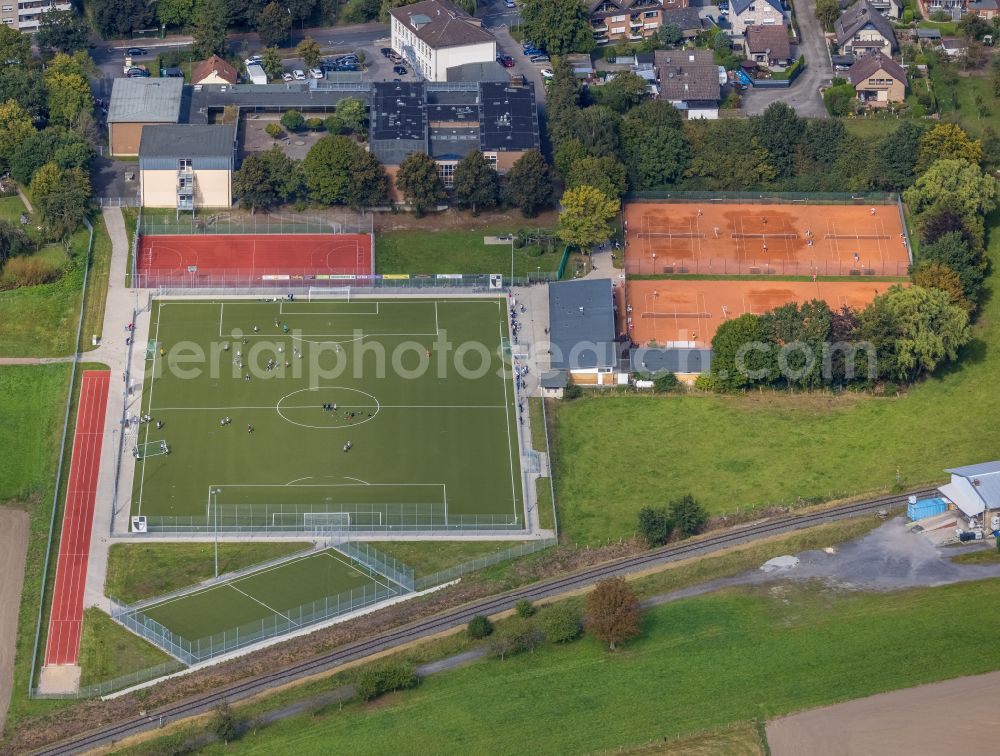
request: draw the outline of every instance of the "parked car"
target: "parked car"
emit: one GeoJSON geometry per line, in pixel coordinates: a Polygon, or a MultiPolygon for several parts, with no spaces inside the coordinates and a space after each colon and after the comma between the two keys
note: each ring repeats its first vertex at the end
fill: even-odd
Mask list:
{"type": "Polygon", "coordinates": [[[404,76],[408,73],[407,69],[401,65],[396,65],[393,69],[394,73],[400,76],[404,76]]]}
{"type": "Polygon", "coordinates": [[[149,71],[143,68],[132,67],[126,71],[126,77],[131,78],[144,78],[152,76],[149,71]]]}
{"type": "Polygon", "coordinates": [[[535,55],[530,57],[530,62],[535,63],[550,63],[551,61],[550,57],[546,55],[542,54],[540,55],[535,55]]]}
{"type": "Polygon", "coordinates": [[[545,54],[544,51],[534,47],[523,48],[523,53],[528,56],[541,55],[545,54]]]}
{"type": "Polygon", "coordinates": [[[394,51],[390,48],[380,48],[380,52],[384,57],[389,58],[390,58],[394,51]]]}
{"type": "Polygon", "coordinates": [[[509,68],[514,67],[515,63],[512,57],[508,55],[497,55],[496,61],[504,67],[509,68]]]}
{"type": "Polygon", "coordinates": [[[403,58],[393,51],[389,58],[390,60],[396,64],[400,64],[403,63],[403,58]]]}
{"type": "Polygon", "coordinates": [[[310,76],[314,79],[324,79],[324,73],[321,69],[317,68],[312,68],[309,72],[310,76]]]}
{"type": "Polygon", "coordinates": [[[516,2],[513,0],[505,0],[505,4],[508,9],[513,9],[517,7],[516,2]]]}
{"type": "Polygon", "coordinates": [[[300,69],[295,69],[292,73],[294,80],[305,80],[306,76],[304,71],[300,69]]]}
{"type": "Polygon", "coordinates": [[[550,79],[554,77],[554,72],[549,68],[544,68],[540,70],[541,76],[545,79],[550,79]]]}
{"type": "Polygon", "coordinates": [[[143,48],[135,47],[131,47],[127,49],[126,54],[131,57],[139,57],[147,55],[147,50],[143,48]]]}
{"type": "Polygon", "coordinates": [[[294,80],[294,78],[291,73],[290,73],[286,71],[282,73],[282,80],[286,82],[290,82],[294,80]]]}
{"type": "Polygon", "coordinates": [[[174,67],[167,68],[160,68],[160,76],[166,78],[184,78],[184,73],[180,68],[174,67]]]}
{"type": "Polygon", "coordinates": [[[244,60],[245,66],[256,64],[260,65],[263,61],[263,58],[258,55],[253,55],[244,60]]]}

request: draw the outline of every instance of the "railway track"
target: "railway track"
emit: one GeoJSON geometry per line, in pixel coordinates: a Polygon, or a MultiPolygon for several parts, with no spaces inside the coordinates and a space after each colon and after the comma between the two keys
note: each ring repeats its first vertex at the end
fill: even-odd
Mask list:
{"type": "Polygon", "coordinates": [[[431,635],[463,625],[477,614],[489,615],[509,609],[520,599],[537,600],[584,588],[599,580],[628,574],[666,563],[708,554],[726,548],[870,512],[896,509],[906,504],[909,494],[919,498],[936,493],[936,489],[922,489],[843,505],[808,514],[783,516],[729,530],[724,533],[664,547],[588,568],[571,574],[527,586],[471,603],[364,640],[345,645],[325,654],[264,675],[203,694],[36,751],[41,756],[81,753],[172,722],[207,712],[224,700],[233,702],[263,693],[270,689],[431,635]]]}

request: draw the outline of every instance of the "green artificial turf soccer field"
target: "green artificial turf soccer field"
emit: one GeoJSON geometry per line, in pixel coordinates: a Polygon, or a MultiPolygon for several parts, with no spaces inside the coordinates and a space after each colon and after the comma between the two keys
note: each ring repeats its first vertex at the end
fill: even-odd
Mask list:
{"type": "Polygon", "coordinates": [[[191,643],[238,628],[248,633],[270,625],[276,619],[287,619],[296,624],[308,617],[313,609],[326,610],[324,599],[340,596],[342,605],[347,608],[349,591],[360,601],[365,593],[374,597],[377,588],[383,593],[400,590],[381,575],[372,576],[347,557],[329,548],[230,581],[143,608],[142,613],[191,643]]]}
{"type": "Polygon", "coordinates": [[[459,300],[243,301],[154,301],[150,334],[156,344],[148,360],[140,412],[153,418],[128,433],[127,446],[154,453],[136,461],[131,514],[148,516],[151,529],[166,524],[214,528],[216,511],[220,527],[252,525],[288,529],[347,523],[358,528],[522,527],[523,519],[514,389],[500,347],[508,332],[505,300],[496,298],[459,300]],[[154,454],[165,441],[170,454],[154,454]]]}

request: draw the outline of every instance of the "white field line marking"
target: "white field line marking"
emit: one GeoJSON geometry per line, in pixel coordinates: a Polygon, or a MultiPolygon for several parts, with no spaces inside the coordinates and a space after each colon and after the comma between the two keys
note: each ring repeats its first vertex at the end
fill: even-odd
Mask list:
{"type": "MultiPolygon", "coordinates": [[[[506,405],[372,405],[351,404],[343,406],[358,408],[372,408],[379,407],[383,409],[501,409],[506,405]]],[[[214,411],[237,410],[276,410],[275,405],[264,405],[262,406],[233,406],[211,407],[165,407],[157,408],[157,412],[176,411],[214,411]]],[[[322,405],[295,405],[293,406],[283,406],[282,409],[322,409],[322,405]]]]}
{"type": "MultiPolygon", "coordinates": [[[[322,552],[322,553],[361,575],[369,579],[376,584],[391,590],[392,589],[388,582],[384,583],[381,582],[371,575],[361,571],[357,566],[346,561],[338,554],[329,553],[336,550],[332,549],[322,552]]],[[[388,581],[390,580],[387,576],[365,565],[362,565],[367,569],[388,581]]]]}
{"type": "MultiPolygon", "coordinates": [[[[158,303],[157,314],[157,323],[154,338],[154,351],[150,376],[149,394],[147,406],[147,414],[152,414],[152,402],[156,371],[156,363],[158,352],[157,345],[159,342],[158,335],[162,313],[162,303],[158,303]]],[[[144,485],[145,460],[142,460],[142,466],[140,474],[140,488],[137,515],[141,514],[144,485]]],[[[145,431],[144,444],[148,443],[149,425],[147,422],[145,431]]]]}
{"type": "MultiPolygon", "coordinates": [[[[502,381],[504,389],[504,405],[506,416],[506,424],[508,439],[508,445],[510,472],[512,489],[512,495],[513,515],[516,522],[517,514],[516,487],[513,465],[513,456],[512,441],[510,427],[510,412],[506,376],[502,381]]],[[[503,328],[506,321],[506,312],[500,300],[498,300],[499,319],[498,324],[499,333],[498,354],[501,360],[501,364],[503,367],[503,328]]],[[[510,382],[514,382],[514,371],[511,370],[510,382]]]]}
{"type": "Polygon", "coordinates": [[[267,609],[273,613],[284,618],[297,627],[299,627],[299,624],[295,622],[287,615],[277,610],[249,594],[241,590],[231,583],[227,586],[238,592],[267,609]]]}

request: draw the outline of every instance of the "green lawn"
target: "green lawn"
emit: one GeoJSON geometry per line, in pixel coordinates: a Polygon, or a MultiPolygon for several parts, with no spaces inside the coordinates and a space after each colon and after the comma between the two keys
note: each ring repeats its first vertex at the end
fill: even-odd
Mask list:
{"type": "Polygon", "coordinates": [[[606,751],[690,734],[951,677],[986,672],[998,666],[975,639],[979,630],[1000,620],[1000,579],[974,583],[885,594],[818,590],[816,585],[788,585],[780,589],[734,590],[660,606],[645,612],[642,637],[613,655],[590,638],[562,647],[549,646],[505,661],[490,660],[424,679],[417,690],[391,696],[374,705],[353,704],[296,717],[251,732],[235,744],[211,746],[206,753],[336,752],[363,741],[367,753],[493,753],[524,749],[538,755],[606,751]],[[963,609],[972,603],[981,608],[974,613],[963,609]]]}
{"type": "Polygon", "coordinates": [[[21,214],[26,211],[25,206],[17,194],[0,198],[0,219],[19,226],[21,214]]]}
{"type": "Polygon", "coordinates": [[[1000,563],[1000,552],[993,548],[990,548],[957,555],[951,561],[961,564],[987,564],[1000,563]]]}
{"type": "Polygon", "coordinates": [[[138,221],[139,209],[137,208],[126,207],[121,208],[126,230],[126,237],[128,245],[128,253],[126,265],[125,280],[125,286],[131,286],[131,282],[133,261],[133,248],[132,246],[138,221]]]}
{"type": "Polygon", "coordinates": [[[132,513],[151,516],[150,526],[174,524],[158,518],[180,517],[177,523],[211,529],[217,510],[220,526],[250,524],[281,529],[313,528],[317,513],[349,514],[351,526],[366,528],[520,527],[523,515],[512,386],[500,355],[500,336],[506,333],[507,315],[500,299],[300,302],[154,302],[152,333],[159,345],[144,387],[143,412],[165,423],[161,431],[152,422],[140,428],[140,444],[169,443],[170,454],[146,457],[137,464],[132,500],[132,513]],[[281,360],[279,370],[264,369],[273,356],[281,360]],[[202,358],[191,359],[192,345],[201,350],[202,358]]]}
{"type": "Polygon", "coordinates": [[[81,686],[103,683],[130,673],[137,672],[168,662],[171,658],[159,649],[114,622],[108,615],[96,608],[85,609],[80,651],[81,686]]]}
{"type": "MultiPolygon", "coordinates": [[[[851,494],[889,489],[896,483],[897,472],[906,486],[943,480],[946,467],[993,459],[1000,441],[1000,394],[991,388],[1000,367],[1000,299],[995,294],[1000,277],[1000,232],[990,234],[989,249],[994,271],[987,283],[989,291],[972,343],[963,350],[959,367],[943,370],[897,399],[850,395],[764,393],[744,396],[688,395],[677,396],[589,395],[578,401],[559,403],[556,413],[556,479],[561,528],[570,543],[595,543],[633,534],[638,509],[690,493],[715,514],[766,505],[825,500],[851,494]]],[[[1000,213],[990,217],[990,227],[996,231],[1000,213]]]]}
{"type": "MultiPolygon", "coordinates": [[[[376,272],[380,274],[468,274],[509,273],[511,266],[511,249],[509,245],[483,245],[483,237],[489,235],[500,235],[517,231],[513,228],[471,230],[469,231],[410,231],[388,232],[376,235],[375,246],[376,272]]],[[[541,255],[537,245],[514,250],[514,270],[517,277],[538,271],[556,271],[562,255],[562,246],[558,245],[541,255]]]]}
{"type": "Polygon", "coordinates": [[[142,608],[142,614],[191,642],[238,628],[244,634],[273,626],[276,618],[291,621],[293,628],[312,617],[314,612],[343,605],[346,610],[352,600],[386,588],[387,581],[381,577],[374,579],[359,569],[357,564],[331,549],[317,552],[176,598],[142,608]]]}
{"type": "Polygon", "coordinates": [[[555,526],[555,518],[552,503],[552,489],[549,477],[539,477],[536,481],[536,505],[538,509],[540,527],[544,529],[553,529],[555,526]]]}
{"type": "MultiPolygon", "coordinates": [[[[125,604],[160,595],[200,582],[214,576],[214,545],[210,543],[154,543],[124,544],[120,543],[110,546],[105,592],[125,604]]],[[[308,546],[297,542],[266,542],[219,543],[219,569],[221,575],[304,550],[308,546]]]]}
{"type": "Polygon", "coordinates": [[[371,546],[413,568],[415,577],[419,578],[475,559],[482,556],[516,546],[518,542],[504,541],[417,541],[410,542],[394,541],[372,542],[371,546]]]}

